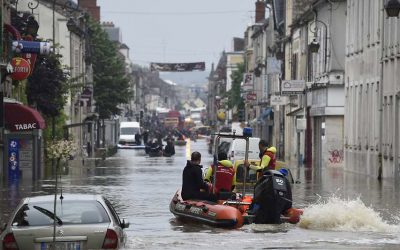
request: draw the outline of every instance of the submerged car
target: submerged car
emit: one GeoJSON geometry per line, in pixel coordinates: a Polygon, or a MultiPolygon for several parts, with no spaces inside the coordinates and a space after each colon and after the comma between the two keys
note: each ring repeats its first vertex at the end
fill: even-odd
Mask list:
{"type": "Polygon", "coordinates": [[[129,223],[124,220],[121,221],[118,215],[112,205],[107,199],[100,195],[78,194],[64,194],[61,196],[57,194],[56,214],[53,213],[54,209],[54,195],[37,196],[24,198],[15,209],[9,221],[2,226],[0,235],[1,245],[0,249],[6,250],[41,249],[66,249],[70,250],[91,249],[118,249],[125,246],[126,240],[126,234],[124,228],[129,227],[129,223]],[[55,234],[55,247],[53,247],[53,238],[54,222],[53,217],[56,223],[55,234]]]}

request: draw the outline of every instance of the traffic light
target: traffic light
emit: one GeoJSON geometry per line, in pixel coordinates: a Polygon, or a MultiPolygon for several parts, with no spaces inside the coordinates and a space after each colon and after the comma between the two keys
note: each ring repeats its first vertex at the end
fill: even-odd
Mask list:
{"type": "Polygon", "coordinates": [[[144,111],[142,110],[140,110],[140,120],[142,120],[144,116],[144,111]]]}

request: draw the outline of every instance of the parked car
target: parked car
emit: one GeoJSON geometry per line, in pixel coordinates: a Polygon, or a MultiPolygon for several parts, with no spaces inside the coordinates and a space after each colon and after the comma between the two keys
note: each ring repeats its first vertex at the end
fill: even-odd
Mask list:
{"type": "Polygon", "coordinates": [[[57,196],[56,215],[54,217],[54,195],[37,196],[24,198],[19,204],[14,211],[8,222],[3,225],[0,237],[1,244],[0,249],[6,250],[17,249],[52,249],[53,237],[53,218],[56,218],[56,249],[118,249],[125,246],[126,238],[125,228],[129,227],[129,222],[120,219],[112,205],[107,199],[100,195],[78,194],[69,194],[64,193],[62,197],[57,196]]]}

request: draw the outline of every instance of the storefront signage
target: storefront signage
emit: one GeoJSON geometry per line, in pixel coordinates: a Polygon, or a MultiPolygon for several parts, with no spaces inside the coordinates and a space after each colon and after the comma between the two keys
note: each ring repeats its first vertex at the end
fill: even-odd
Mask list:
{"type": "Polygon", "coordinates": [[[281,66],[282,62],[281,60],[277,60],[276,57],[267,57],[267,74],[281,74],[281,66]]]}
{"type": "Polygon", "coordinates": [[[16,57],[11,60],[11,63],[10,63],[13,69],[11,75],[10,75],[13,80],[23,80],[27,78],[29,76],[30,72],[30,63],[26,60],[22,58],[18,57],[16,57]]]}
{"type": "Polygon", "coordinates": [[[281,94],[284,95],[292,95],[303,94],[305,87],[305,81],[303,80],[282,80],[281,89],[281,94]]]}
{"type": "Polygon", "coordinates": [[[251,73],[244,73],[243,76],[243,82],[242,89],[244,92],[253,91],[253,85],[254,87],[253,78],[253,74],[251,73]]]}
{"type": "Polygon", "coordinates": [[[19,179],[19,143],[17,139],[9,139],[8,144],[8,174],[9,180],[15,180],[19,179]]]}
{"type": "Polygon", "coordinates": [[[248,93],[246,96],[246,100],[249,101],[253,101],[257,100],[257,94],[255,93],[248,93]]]}
{"type": "Polygon", "coordinates": [[[289,103],[289,98],[286,96],[273,95],[270,97],[271,105],[277,106],[278,105],[285,105],[289,103]]]}
{"type": "Polygon", "coordinates": [[[14,124],[15,130],[16,131],[27,130],[36,129],[37,127],[37,123],[28,123],[24,124],[14,124]]]}
{"type": "Polygon", "coordinates": [[[51,44],[47,42],[29,41],[20,40],[16,41],[12,41],[12,50],[17,53],[24,53],[43,54],[49,54],[51,50],[51,44]]]}

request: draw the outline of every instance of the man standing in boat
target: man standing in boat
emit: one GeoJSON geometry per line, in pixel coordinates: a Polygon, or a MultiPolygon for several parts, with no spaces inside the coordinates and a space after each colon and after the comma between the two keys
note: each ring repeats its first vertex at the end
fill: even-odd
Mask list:
{"type": "Polygon", "coordinates": [[[186,165],[183,171],[182,180],[182,190],[181,195],[183,200],[195,199],[202,200],[217,201],[217,197],[213,194],[208,192],[209,188],[208,183],[203,180],[202,168],[201,161],[201,154],[196,151],[191,154],[191,161],[188,160],[186,165]]]}
{"type": "Polygon", "coordinates": [[[218,163],[216,167],[213,165],[210,166],[207,171],[204,180],[213,183],[216,183],[215,189],[217,196],[221,192],[229,192],[233,191],[236,185],[236,174],[235,170],[231,161],[227,159],[227,154],[224,152],[218,152],[218,163]],[[214,171],[216,168],[216,182],[212,179],[214,175],[214,171]]]}
{"type": "Polygon", "coordinates": [[[262,177],[262,173],[268,170],[275,170],[276,162],[276,149],[274,146],[268,147],[268,143],[264,140],[260,140],[259,144],[260,154],[260,164],[258,165],[251,165],[247,162],[246,161],[245,166],[249,167],[251,169],[257,171],[262,177]]]}

